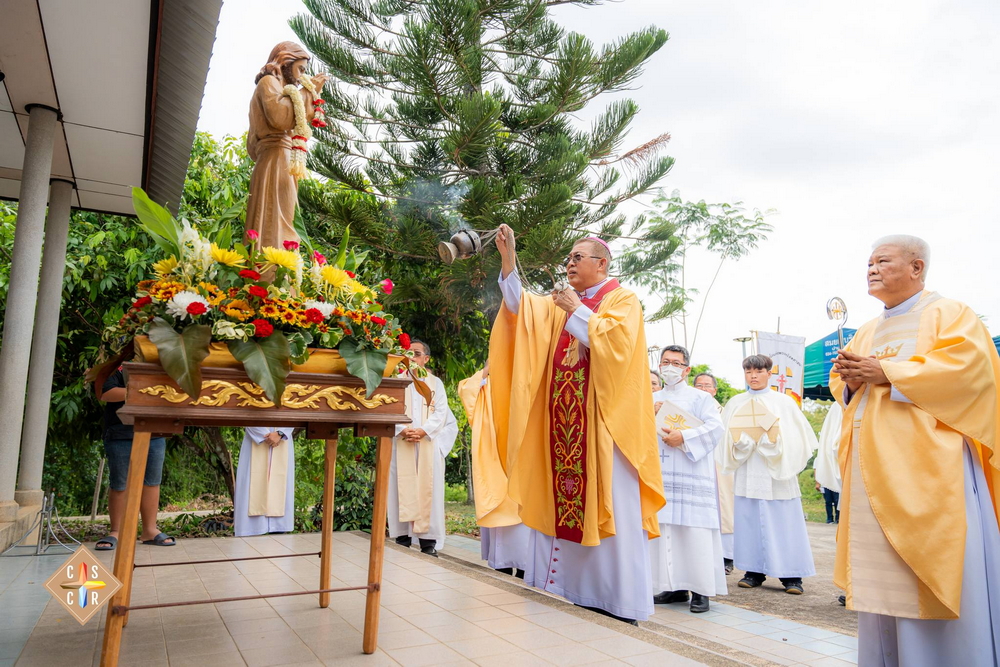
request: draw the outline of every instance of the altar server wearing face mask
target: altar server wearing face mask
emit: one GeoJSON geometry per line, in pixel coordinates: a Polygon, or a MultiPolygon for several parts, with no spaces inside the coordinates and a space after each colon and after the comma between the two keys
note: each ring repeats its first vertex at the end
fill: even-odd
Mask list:
{"type": "Polygon", "coordinates": [[[653,394],[654,408],[657,413],[658,443],[666,505],[658,514],[661,537],[649,542],[654,604],[690,602],[690,610],[695,613],[709,611],[709,597],[727,594],[720,526],[715,463],[712,453],[723,435],[723,428],[716,401],[707,393],[689,386],[686,380],[691,370],[689,352],[681,346],[671,345],[662,350],[659,374],[663,379],[663,389],[653,394]]]}

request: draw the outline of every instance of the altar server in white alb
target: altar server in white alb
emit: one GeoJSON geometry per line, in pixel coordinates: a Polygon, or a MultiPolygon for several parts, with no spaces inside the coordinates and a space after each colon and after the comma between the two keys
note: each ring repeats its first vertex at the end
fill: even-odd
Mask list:
{"type": "MultiPolygon", "coordinates": [[[[734,568],[733,562],[734,540],[733,534],[734,514],[734,482],[732,473],[722,473],[716,462],[719,507],[722,543],[725,569],[725,574],[730,574],[734,568]]],[[[708,372],[703,372],[694,378],[693,384],[694,388],[708,393],[715,398],[718,391],[718,383],[714,375],[708,372]]],[[[721,414],[722,407],[716,398],[716,406],[721,414]]]]}
{"type": "Polygon", "coordinates": [[[819,438],[819,447],[814,464],[815,477],[817,485],[822,489],[826,505],[827,523],[831,524],[839,522],[839,500],[842,484],[838,458],[839,444],[841,436],[843,410],[839,402],[834,402],[830,407],[824,421],[819,438]]]}
{"type": "Polygon", "coordinates": [[[773,361],[765,355],[753,355],[744,359],[743,366],[749,390],[730,399],[723,412],[722,420],[726,430],[722,445],[718,450],[723,472],[733,472],[735,484],[734,558],[736,568],[746,571],[738,586],[745,588],[755,588],[762,585],[768,575],[779,578],[787,594],[803,594],[802,578],[816,574],[802,508],[798,474],[805,468],[812,453],[817,447],[816,435],[793,398],[768,388],[773,361]]]}
{"type": "Polygon", "coordinates": [[[234,503],[234,532],[237,537],[289,532],[294,530],[294,466],[295,462],[291,428],[247,427],[245,431],[238,462],[234,503]]]}
{"type": "MultiPolygon", "coordinates": [[[[422,553],[433,556],[443,547],[445,535],[444,496],[445,459],[453,448],[458,432],[457,422],[449,406],[444,384],[438,377],[428,374],[424,381],[433,393],[430,402],[425,401],[412,383],[406,390],[406,414],[413,420],[409,425],[397,425],[391,463],[387,507],[389,535],[400,545],[407,547],[417,538],[422,553]]],[[[428,343],[414,340],[414,362],[425,368],[430,358],[431,351],[428,343]]]]}
{"type": "Polygon", "coordinates": [[[665,387],[652,395],[657,415],[658,443],[666,504],[657,514],[661,536],[649,542],[654,604],[687,602],[690,593],[690,610],[695,613],[709,611],[709,597],[727,594],[717,497],[715,461],[712,453],[721,439],[723,430],[717,403],[711,395],[689,386],[686,380],[691,371],[689,353],[683,346],[672,345],[663,348],[659,369],[665,387]]]}

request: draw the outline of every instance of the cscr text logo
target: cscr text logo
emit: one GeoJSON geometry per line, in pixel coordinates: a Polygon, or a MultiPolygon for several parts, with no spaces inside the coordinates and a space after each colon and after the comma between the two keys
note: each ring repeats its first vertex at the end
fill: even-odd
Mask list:
{"type": "Polygon", "coordinates": [[[82,626],[121,588],[121,582],[115,578],[110,567],[103,564],[82,544],[77,551],[50,577],[45,586],[82,626]]]}

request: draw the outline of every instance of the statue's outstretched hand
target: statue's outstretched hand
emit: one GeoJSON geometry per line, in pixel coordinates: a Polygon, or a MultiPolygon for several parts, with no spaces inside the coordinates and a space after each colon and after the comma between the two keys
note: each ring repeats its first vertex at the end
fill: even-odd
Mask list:
{"type": "Polygon", "coordinates": [[[318,94],[321,93],[322,89],[330,78],[329,74],[322,73],[312,77],[312,81],[318,94]]]}

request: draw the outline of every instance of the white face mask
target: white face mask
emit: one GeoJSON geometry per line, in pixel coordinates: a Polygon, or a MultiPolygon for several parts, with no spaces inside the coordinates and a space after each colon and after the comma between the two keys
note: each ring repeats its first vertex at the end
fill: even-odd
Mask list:
{"type": "Polygon", "coordinates": [[[683,370],[668,364],[660,366],[660,374],[666,386],[672,386],[677,384],[683,380],[683,370]]]}

